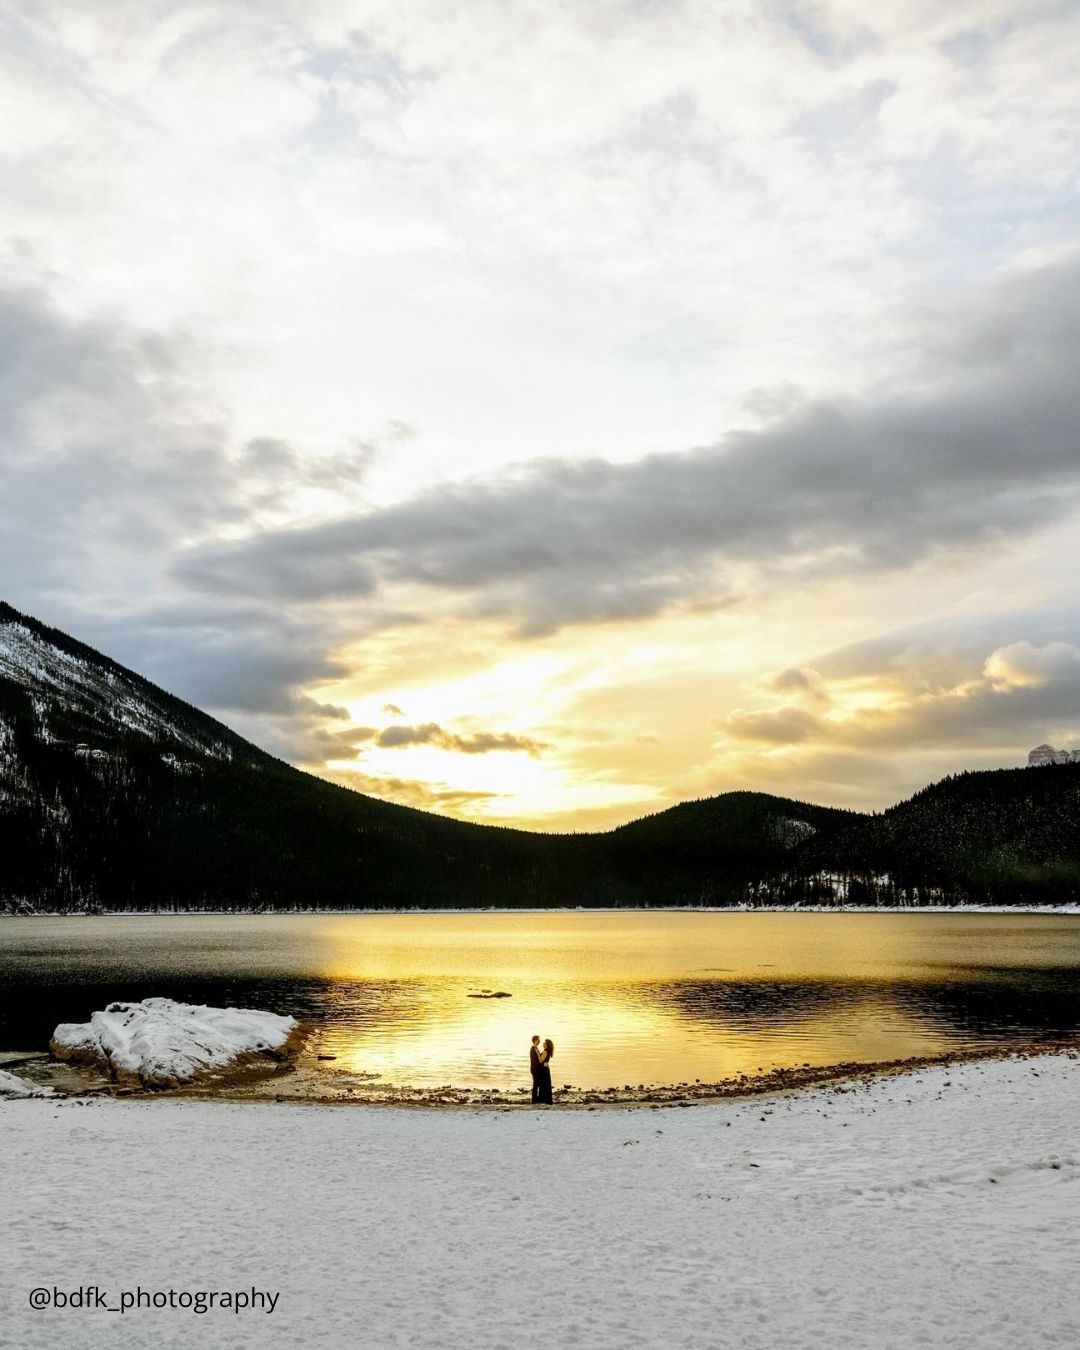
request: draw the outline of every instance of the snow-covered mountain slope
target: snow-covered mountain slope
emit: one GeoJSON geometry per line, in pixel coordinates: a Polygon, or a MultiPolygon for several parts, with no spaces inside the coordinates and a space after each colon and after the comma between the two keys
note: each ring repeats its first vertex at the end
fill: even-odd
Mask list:
{"type": "Polygon", "coordinates": [[[61,744],[87,755],[115,753],[121,744],[133,738],[159,746],[161,754],[181,763],[192,755],[228,760],[239,754],[252,761],[263,757],[227,728],[92,649],[0,602],[0,686],[6,685],[7,698],[0,702],[0,757],[11,754],[14,709],[10,705],[22,696],[23,710],[31,715],[38,739],[45,744],[61,744]]]}

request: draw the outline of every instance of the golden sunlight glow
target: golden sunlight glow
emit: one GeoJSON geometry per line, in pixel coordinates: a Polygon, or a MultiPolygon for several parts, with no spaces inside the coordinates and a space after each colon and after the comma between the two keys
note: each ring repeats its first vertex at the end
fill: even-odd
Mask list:
{"type": "MultiPolygon", "coordinates": [[[[971,960],[970,934],[956,935],[945,917],[929,933],[903,916],[851,916],[763,914],[543,913],[330,916],[320,920],[313,968],[332,981],[344,1014],[323,1019],[314,1051],[335,1056],[333,1072],[377,1075],[392,1083],[509,1086],[527,1076],[527,1049],[533,1033],[556,1041],[556,1082],[595,1086],[719,1079],[783,1065],[883,1059],[938,1052],[950,1042],[934,1020],[889,994],[893,980],[911,986],[928,980],[927,943],[933,946],[934,973],[971,960]],[[510,994],[505,998],[470,997],[485,991],[510,994]]],[[[296,929],[310,937],[311,924],[296,929]]]]}
{"type": "Polygon", "coordinates": [[[339,1069],[417,1086],[507,1086],[526,1080],[528,1047],[533,1033],[552,1038],[557,1048],[552,1071],[556,1082],[581,1087],[634,1086],[698,1079],[709,1082],[795,1064],[827,1065],[850,1059],[856,1046],[864,1062],[937,1053],[945,1043],[914,1019],[898,1016],[886,1028],[876,1007],[857,1006],[814,1017],[793,1016],[766,1035],[737,1025],[697,1026],[683,1012],[636,1001],[633,987],[623,986],[618,997],[568,987],[508,1000],[470,1000],[454,987],[410,1010],[415,1024],[405,1028],[376,1026],[360,1031],[331,1026],[320,1031],[316,1052],[334,1054],[339,1069]]]}
{"type": "Polygon", "coordinates": [[[505,624],[490,619],[428,616],[424,624],[390,627],[336,653],[350,675],[308,688],[312,700],[344,707],[350,719],[327,724],[330,735],[371,728],[371,738],[304,766],[372,795],[462,817],[530,828],[565,830],[607,828],[687,799],[748,787],[842,806],[879,807],[922,785],[935,772],[982,766],[977,756],[919,751],[917,721],[936,700],[970,698],[984,686],[981,655],[974,670],[942,654],[930,680],[918,660],[858,669],[830,668],[828,656],[877,631],[883,604],[888,603],[891,624],[918,621],[931,583],[941,604],[962,613],[972,604],[968,574],[915,570],[911,589],[898,593],[893,582],[839,579],[817,585],[812,596],[788,591],[754,596],[752,607],[663,615],[638,623],[581,624],[529,641],[509,637],[505,624]],[[380,747],[376,735],[388,727],[429,725],[464,738],[482,733],[508,734],[539,743],[537,751],[499,750],[471,754],[430,744],[380,747]],[[914,748],[909,762],[885,749],[890,732],[907,723],[914,748]],[[776,681],[792,667],[810,671],[815,682],[803,689],[776,681]],[[876,776],[869,773],[866,751],[876,745],[882,758],[876,776]]]}

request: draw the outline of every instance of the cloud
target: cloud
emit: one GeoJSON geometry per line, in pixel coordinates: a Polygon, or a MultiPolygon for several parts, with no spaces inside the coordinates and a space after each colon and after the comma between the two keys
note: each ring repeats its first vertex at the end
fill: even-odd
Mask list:
{"type": "Polygon", "coordinates": [[[1060,686],[1080,685],[1080,648],[1074,644],[1060,641],[1038,647],[1025,640],[996,649],[987,659],[983,672],[995,692],[1008,692],[1018,689],[1045,689],[1060,686]]]}
{"type": "Polygon", "coordinates": [[[825,703],[830,701],[828,690],[818,671],[805,667],[791,667],[779,672],[768,681],[768,687],[781,693],[800,694],[814,702],[825,703]]]}
{"type": "MultiPolygon", "coordinates": [[[[227,610],[221,613],[181,611],[181,615],[142,611],[129,621],[84,621],[80,629],[94,644],[201,707],[223,712],[290,714],[302,708],[313,710],[314,701],[297,693],[297,689],[343,677],[349,668],[325,649],[326,628],[296,615],[268,616],[257,611],[239,612],[227,610]]],[[[327,714],[340,719],[340,711],[327,714]]]]}
{"type": "MultiPolygon", "coordinates": [[[[832,710],[826,719],[794,706],[753,710],[737,709],[716,725],[733,741],[757,741],[778,746],[799,747],[800,752],[844,751],[878,755],[922,751],[974,753],[990,751],[1020,759],[1032,745],[1056,736],[1069,742],[1080,738],[1080,648],[1069,642],[1055,641],[1038,645],[1024,639],[997,647],[986,656],[963,652],[963,633],[956,635],[950,658],[956,671],[946,683],[928,682],[922,661],[900,664],[884,660],[873,670],[862,656],[858,664],[857,690],[872,702],[845,707],[845,679],[840,675],[831,690],[832,710]]],[[[910,650],[911,635],[898,634],[893,641],[897,648],[910,650]]],[[[1022,623],[1020,616],[998,616],[1000,625],[1022,623]]],[[[822,667],[836,667],[837,657],[818,658],[822,667]]],[[[924,629],[919,650],[930,648],[924,629]]],[[[889,650],[882,640],[878,651],[889,650]]]]}
{"type": "Polygon", "coordinates": [[[500,799],[502,794],[490,791],[457,788],[447,784],[405,779],[399,777],[371,775],[357,770],[329,770],[323,775],[341,785],[366,794],[423,810],[442,812],[449,811],[467,813],[470,807],[500,799]]]}
{"type": "Polygon", "coordinates": [[[723,729],[730,735],[738,739],[755,740],[777,745],[796,744],[821,736],[825,730],[820,720],[804,710],[796,707],[786,706],[777,709],[757,711],[749,711],[739,708],[732,711],[722,723],[723,729]]]}
{"type": "Polygon", "coordinates": [[[813,668],[828,672],[830,703],[827,718],[789,707],[738,709],[716,724],[719,730],[705,791],[717,791],[752,783],[761,790],[832,804],[879,809],[906,797],[945,774],[1025,764],[1028,750],[1043,742],[1080,748],[1080,654],[1072,642],[1038,640],[1049,630],[1076,631],[1076,615],[1050,611],[990,615],[909,629],[812,657],[813,668]],[[1031,637],[1000,643],[1001,633],[1026,631],[1031,637]]]}
{"type": "Polygon", "coordinates": [[[309,489],[338,504],[344,501],[355,502],[362,499],[372,469],[385,445],[406,441],[412,432],[396,422],[386,429],[385,438],[355,439],[343,450],[313,454],[281,438],[262,436],[247,441],[233,460],[232,465],[237,485],[242,486],[246,502],[252,510],[290,512],[298,489],[309,489]]]}
{"type": "Polygon", "coordinates": [[[215,409],[193,397],[190,343],[181,332],[163,338],[139,333],[112,321],[67,319],[39,290],[0,290],[0,470],[3,481],[0,569],[11,592],[97,589],[128,598],[128,588],[151,580],[170,544],[235,521],[241,507],[224,448],[224,422],[215,409]]]}
{"type": "Polygon", "coordinates": [[[548,747],[545,743],[528,737],[507,733],[481,732],[463,735],[449,731],[434,722],[417,725],[398,724],[379,730],[372,728],[359,728],[350,733],[358,742],[369,740],[379,748],[390,749],[406,748],[418,745],[429,745],[463,754],[473,755],[504,751],[525,753],[535,757],[548,747]]]}
{"type": "Polygon", "coordinates": [[[1080,342],[1080,257],[1068,261],[1000,284],[957,316],[943,336],[937,319],[923,339],[939,346],[932,379],[923,368],[916,383],[858,398],[809,402],[757,432],[733,432],[715,446],[647,457],[631,463],[545,461],[493,481],[445,486],[392,506],[306,526],[260,532],[240,541],[193,546],[178,562],[177,577],[208,594],[276,595],[288,600],[366,599],[396,586],[420,587],[462,603],[464,613],[508,619],[524,637],[576,623],[649,618],[672,608],[728,603],[737,597],[736,573],[744,591],[802,583],[816,576],[892,572],[939,552],[967,550],[1030,532],[1073,513],[1080,502],[1080,395],[1070,354],[1080,342]]]}
{"type": "Polygon", "coordinates": [[[1041,647],[1061,640],[1062,635],[1080,632],[1080,606],[1063,602],[1056,606],[1036,609],[995,609],[944,618],[937,617],[918,624],[905,625],[813,655],[810,660],[827,684],[884,675],[917,692],[953,686],[977,676],[992,652],[1022,640],[1041,647]]]}

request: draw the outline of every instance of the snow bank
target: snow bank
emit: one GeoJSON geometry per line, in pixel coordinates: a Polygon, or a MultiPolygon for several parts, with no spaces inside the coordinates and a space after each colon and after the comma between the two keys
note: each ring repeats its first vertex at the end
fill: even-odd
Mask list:
{"type": "Polygon", "coordinates": [[[52,1096],[52,1089],[34,1084],[7,1071],[0,1070],[0,1097],[18,1098],[48,1096],[52,1096]]]}
{"type": "Polygon", "coordinates": [[[58,1025],[49,1046],[58,1059],[89,1063],[105,1070],[116,1081],[136,1081],[147,1087],[173,1086],[191,1080],[206,1072],[261,1055],[279,1056],[289,1050],[299,1028],[294,1018],[263,1011],[183,1004],[164,998],[150,998],[137,1003],[116,1002],[93,1014],[88,1023],[58,1025]]]}

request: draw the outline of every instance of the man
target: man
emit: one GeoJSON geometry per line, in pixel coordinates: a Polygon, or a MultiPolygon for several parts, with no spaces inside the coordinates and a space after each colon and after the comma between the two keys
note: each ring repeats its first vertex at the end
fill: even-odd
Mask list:
{"type": "Polygon", "coordinates": [[[540,1093],[541,1063],[539,1055],[539,1047],[540,1039],[539,1035],[534,1035],[531,1042],[530,1053],[530,1070],[532,1078],[532,1103],[535,1104],[539,1101],[540,1093]]]}

